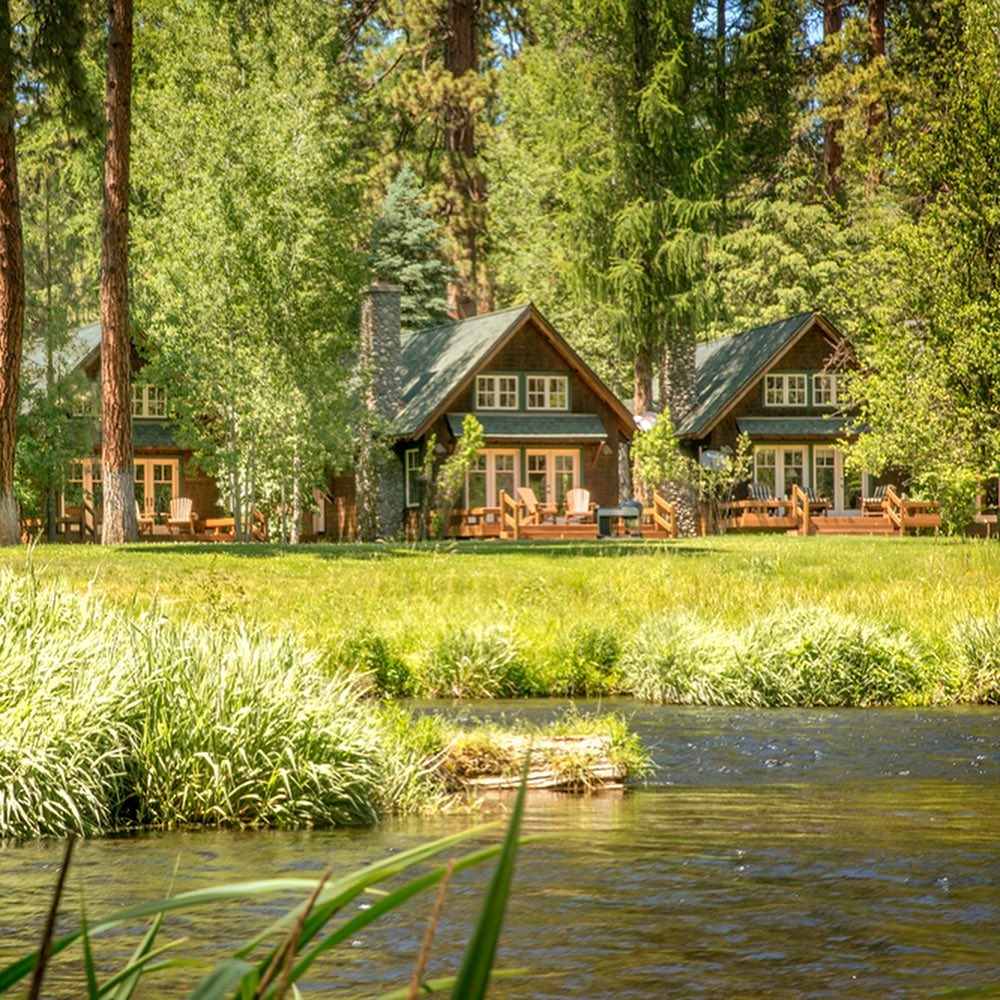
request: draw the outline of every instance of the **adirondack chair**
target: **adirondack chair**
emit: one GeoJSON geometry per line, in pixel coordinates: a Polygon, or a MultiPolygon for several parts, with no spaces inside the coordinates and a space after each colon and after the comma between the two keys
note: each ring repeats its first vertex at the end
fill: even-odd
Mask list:
{"type": "Polygon", "coordinates": [[[752,483],[747,488],[747,500],[743,502],[741,506],[750,511],[766,514],[774,512],[782,506],[784,502],[774,497],[768,484],[752,483]]]}
{"type": "Polygon", "coordinates": [[[881,516],[884,511],[884,502],[891,484],[877,485],[874,489],[872,496],[868,497],[863,497],[861,501],[861,510],[862,516],[881,516]]]}
{"type": "Polygon", "coordinates": [[[547,520],[555,524],[557,509],[555,505],[539,503],[532,488],[528,487],[517,487],[518,500],[524,512],[523,519],[526,523],[539,524],[547,520]]]}
{"type": "Polygon", "coordinates": [[[139,535],[152,535],[155,522],[155,516],[151,514],[144,514],[140,506],[137,500],[135,503],[136,517],[138,525],[139,535]]]}
{"type": "Polygon", "coordinates": [[[567,496],[565,516],[567,521],[594,522],[597,504],[591,502],[589,490],[582,488],[575,488],[568,491],[567,496]]]}
{"type": "Polygon", "coordinates": [[[812,486],[801,487],[809,499],[810,505],[810,510],[812,514],[825,515],[831,505],[830,500],[825,497],[819,497],[812,486]]]}
{"type": "Polygon", "coordinates": [[[168,531],[172,534],[190,533],[194,534],[196,530],[197,513],[193,511],[193,502],[190,498],[181,497],[170,500],[170,513],[167,523],[168,531]]]}

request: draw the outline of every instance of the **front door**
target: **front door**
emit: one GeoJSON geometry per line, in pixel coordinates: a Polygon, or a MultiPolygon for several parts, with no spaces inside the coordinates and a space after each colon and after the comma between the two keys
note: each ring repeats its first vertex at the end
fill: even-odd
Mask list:
{"type": "Polygon", "coordinates": [[[565,504],[568,491],[579,486],[579,453],[575,450],[558,450],[556,451],[528,451],[526,456],[527,468],[527,484],[534,492],[539,502],[551,504],[565,504]]]}
{"type": "Polygon", "coordinates": [[[466,508],[489,507],[499,507],[499,497],[501,490],[514,497],[519,478],[517,473],[518,461],[518,451],[482,450],[479,455],[476,465],[468,471],[466,485],[466,508]]]}
{"type": "Polygon", "coordinates": [[[179,484],[179,462],[175,459],[135,459],[135,496],[140,509],[145,515],[160,515],[169,514],[171,501],[178,496],[179,484]]]}
{"type": "Polygon", "coordinates": [[[754,479],[757,483],[768,486],[776,498],[789,497],[793,485],[805,486],[807,446],[803,445],[797,446],[778,446],[756,448],[754,455],[754,479]]]}

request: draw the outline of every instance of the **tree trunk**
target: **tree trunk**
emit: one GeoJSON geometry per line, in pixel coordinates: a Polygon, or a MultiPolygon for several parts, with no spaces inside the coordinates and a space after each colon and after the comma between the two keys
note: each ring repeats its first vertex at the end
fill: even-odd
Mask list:
{"type": "Polygon", "coordinates": [[[2,116],[0,123],[0,545],[19,544],[20,530],[14,488],[14,468],[22,352],[25,296],[22,230],[16,160],[14,74],[10,9],[7,0],[0,0],[0,112],[2,116]]]}
{"type": "MultiPolygon", "coordinates": [[[[881,183],[883,175],[879,165],[881,150],[876,133],[884,118],[882,103],[877,97],[868,106],[867,111],[866,132],[869,138],[876,135],[869,153],[872,163],[866,181],[866,193],[873,194],[881,183]]],[[[869,57],[871,62],[885,58],[885,0],[868,0],[867,6],[869,34],[869,57]]]]}
{"type": "Polygon", "coordinates": [[[107,130],[104,176],[104,204],[100,285],[103,470],[103,544],[113,544],[138,540],[138,528],[135,510],[131,401],[131,342],[129,324],[127,264],[132,54],[132,0],[109,0],[108,54],[105,111],[107,130]]]}
{"type": "Polygon", "coordinates": [[[653,371],[652,350],[647,346],[640,346],[635,350],[633,358],[633,396],[634,412],[637,417],[653,411],[652,385],[653,371]]]}
{"type": "MultiPolygon", "coordinates": [[[[685,325],[676,330],[668,342],[662,359],[661,376],[664,406],[675,429],[693,410],[697,402],[696,387],[696,341],[693,329],[685,325]]],[[[698,534],[698,496],[694,484],[684,481],[672,481],[664,484],[665,499],[676,505],[678,534],[687,537],[698,534]]]]}
{"type": "MultiPolygon", "coordinates": [[[[476,315],[481,297],[487,309],[492,306],[492,294],[484,274],[480,274],[479,235],[483,206],[486,196],[485,178],[476,161],[474,117],[467,103],[454,100],[454,106],[445,108],[445,146],[448,163],[448,203],[449,227],[457,255],[457,278],[449,284],[449,307],[457,318],[476,315]]],[[[448,31],[445,49],[445,68],[454,80],[478,72],[477,31],[476,18],[480,0],[450,0],[448,7],[448,31]]]]}
{"type": "MultiPolygon", "coordinates": [[[[841,178],[840,174],[844,155],[841,137],[844,123],[842,117],[825,118],[823,151],[824,169],[828,196],[832,199],[839,199],[841,194],[841,178]]],[[[823,0],[824,22],[824,44],[831,44],[841,31],[843,18],[842,7],[844,0],[823,0]]],[[[832,70],[839,61],[839,56],[828,55],[826,70],[832,70]]]]}

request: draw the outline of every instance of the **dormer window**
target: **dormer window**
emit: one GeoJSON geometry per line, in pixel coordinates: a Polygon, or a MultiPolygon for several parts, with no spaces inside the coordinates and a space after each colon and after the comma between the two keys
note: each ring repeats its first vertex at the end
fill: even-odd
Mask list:
{"type": "Polygon", "coordinates": [[[568,410],[568,376],[528,376],[526,380],[527,410],[568,410]]]}
{"type": "Polygon", "coordinates": [[[167,398],[165,389],[147,384],[133,383],[132,416],[140,418],[167,418],[167,398]]]}
{"type": "Polygon", "coordinates": [[[518,409],[518,386],[519,378],[515,375],[479,375],[476,379],[476,409],[481,410],[490,410],[495,409],[514,410],[518,409]]]}
{"type": "Polygon", "coordinates": [[[782,373],[765,375],[765,406],[772,407],[807,407],[807,376],[803,374],[782,373]]]}
{"type": "Polygon", "coordinates": [[[813,405],[819,407],[836,406],[840,402],[839,379],[835,373],[818,373],[813,376],[813,405]]]}

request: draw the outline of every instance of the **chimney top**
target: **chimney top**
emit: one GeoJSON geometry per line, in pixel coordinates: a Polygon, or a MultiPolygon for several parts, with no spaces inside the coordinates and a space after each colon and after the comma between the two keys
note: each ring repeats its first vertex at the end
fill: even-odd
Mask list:
{"type": "Polygon", "coordinates": [[[365,292],[379,292],[397,294],[402,294],[404,290],[402,285],[392,283],[386,279],[378,278],[373,280],[369,286],[362,291],[365,292]]]}

